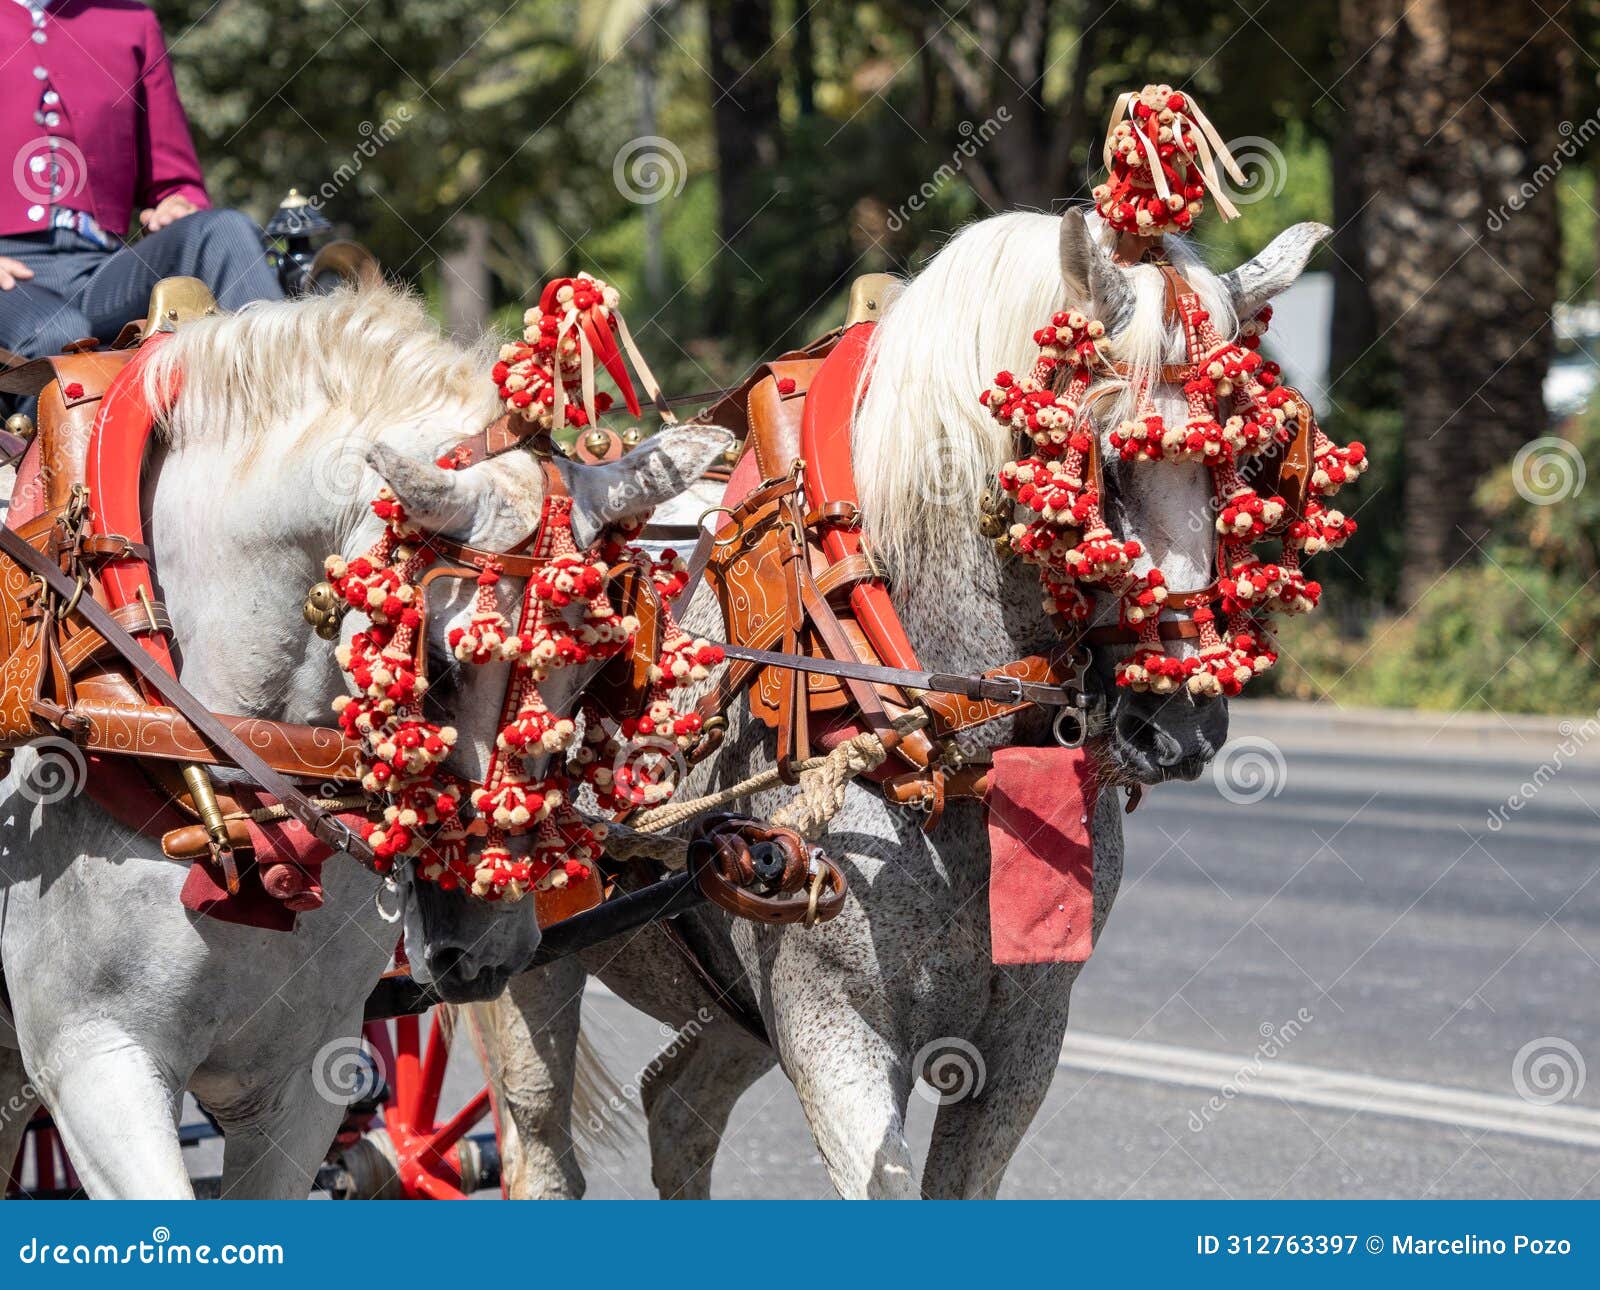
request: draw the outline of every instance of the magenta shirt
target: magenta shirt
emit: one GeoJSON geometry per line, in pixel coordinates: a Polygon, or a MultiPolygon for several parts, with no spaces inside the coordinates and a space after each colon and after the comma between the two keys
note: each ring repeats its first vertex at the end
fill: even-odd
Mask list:
{"type": "Polygon", "coordinates": [[[137,211],[179,193],[202,209],[210,205],[156,15],[138,0],[58,0],[44,9],[44,23],[37,26],[29,9],[13,0],[0,0],[0,159],[13,161],[11,183],[0,182],[0,236],[46,230],[52,201],[49,167],[54,164],[60,190],[53,204],[90,213],[107,232],[125,236],[137,211]]]}

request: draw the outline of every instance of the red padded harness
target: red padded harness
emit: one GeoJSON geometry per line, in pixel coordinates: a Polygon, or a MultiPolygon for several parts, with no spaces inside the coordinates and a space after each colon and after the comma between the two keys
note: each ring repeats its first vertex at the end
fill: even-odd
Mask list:
{"type": "MultiPolygon", "coordinates": [[[[144,532],[141,496],[143,465],[154,423],[154,414],[143,396],[143,367],[170,333],[153,333],[112,381],[100,405],[91,434],[83,475],[92,500],[91,527],[95,535],[117,535],[143,547],[144,532]]],[[[151,570],[145,560],[130,552],[103,565],[102,582],[110,608],[114,611],[156,596],[151,570]]],[[[139,643],[168,673],[177,676],[166,637],[151,631],[138,636],[139,643]]],[[[157,703],[160,699],[144,686],[147,699],[157,703]]]]}
{"type": "MultiPolygon", "coordinates": [[[[863,321],[848,328],[813,376],[806,394],[801,427],[802,456],[805,462],[805,485],[808,502],[819,514],[846,513],[856,520],[831,524],[823,530],[822,543],[830,562],[840,561],[862,550],[857,495],[851,452],[851,431],[856,393],[867,358],[875,324],[863,321]]],[[[922,668],[890,601],[887,587],[880,578],[860,582],[850,593],[850,605],[878,656],[891,666],[914,670],[922,668]]]]}

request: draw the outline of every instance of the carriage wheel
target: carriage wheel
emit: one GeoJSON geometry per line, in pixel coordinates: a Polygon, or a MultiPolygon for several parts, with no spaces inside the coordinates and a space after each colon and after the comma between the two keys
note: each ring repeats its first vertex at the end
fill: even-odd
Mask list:
{"type": "Polygon", "coordinates": [[[440,1099],[451,1048],[451,1037],[443,1017],[436,1011],[431,1015],[425,1042],[421,1018],[411,1016],[367,1024],[363,1032],[387,1083],[381,1127],[370,1129],[339,1155],[339,1178],[332,1193],[340,1199],[464,1199],[472,1192],[501,1183],[498,1115],[488,1087],[479,1090],[463,1108],[439,1122],[440,1099]],[[486,1124],[488,1130],[474,1134],[473,1129],[486,1124]]]}

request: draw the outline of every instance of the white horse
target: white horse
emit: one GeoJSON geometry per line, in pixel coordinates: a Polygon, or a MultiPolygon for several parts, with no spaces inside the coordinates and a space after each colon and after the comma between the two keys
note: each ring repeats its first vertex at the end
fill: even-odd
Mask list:
{"type": "MultiPolygon", "coordinates": [[[[641,1081],[657,1187],[664,1197],[706,1196],[719,1137],[737,1097],[776,1062],[793,1082],[834,1185],[844,1197],[913,1196],[919,1189],[904,1131],[907,1097],[920,1076],[944,1093],[919,1190],[928,1197],[993,1197],[1054,1075],[1079,964],[996,967],[990,957],[988,845],[982,810],[954,802],[930,836],[916,814],[856,782],[821,844],[846,866],[851,896],[839,918],[815,929],[766,927],[701,910],[678,923],[719,986],[708,991],[655,928],[593,949],[580,960],[626,1000],[681,1029],[641,1081]],[[727,1016],[719,994],[760,1017],[772,1044],[760,1043],[727,1016]],[[952,1087],[952,1054],[967,1067],[952,1087]]],[[[968,674],[1038,650],[1054,641],[1031,566],[1001,562],[978,530],[979,498],[1013,447],[977,399],[998,370],[1028,371],[1037,352],[1031,333],[1058,310],[1076,305],[1106,323],[1110,355],[1135,366],[1096,407],[1102,436],[1124,416],[1141,379],[1151,379],[1157,408],[1173,424],[1186,419],[1182,388],[1160,380],[1160,366],[1186,361],[1183,329],[1165,319],[1165,287],[1156,267],[1117,265],[1101,222],[1070,210],[1064,217],[1010,213],[969,226],[905,287],[875,332],[870,382],[853,421],[853,455],[868,542],[888,568],[894,606],[924,667],[968,674]]],[[[564,963],[514,979],[505,1002],[476,1009],[518,1142],[510,1176],[523,1195],[582,1195],[565,1108],[583,979],[579,964],[564,963]]],[[[1227,737],[1226,702],[1133,693],[1110,684],[1123,645],[1094,651],[1099,694],[1089,745],[1103,786],[1092,821],[1096,939],[1119,887],[1123,848],[1118,787],[1196,778],[1227,737]]],[[[1199,464],[1122,465],[1106,451],[1106,516],[1120,536],[1134,538],[1175,591],[1210,583],[1216,547],[1209,471],[1199,464]]],[[[1219,278],[1180,239],[1167,238],[1168,250],[1225,336],[1297,277],[1326,227],[1306,224],[1287,231],[1256,259],[1219,278]]],[[[686,786],[686,794],[734,782],[771,762],[770,736],[736,703],[723,752],[686,786]]],[[[989,724],[961,736],[966,749],[1041,743],[1049,737],[1038,718],[989,724]]],[[[685,623],[710,635],[721,628],[713,597],[697,595],[685,623]]],[[[752,812],[767,815],[785,799],[781,790],[753,800],[752,812]]],[[[1098,620],[1112,621],[1116,604],[1101,595],[1098,620]]]]}
{"type": "MultiPolygon", "coordinates": [[[[9,1168],[34,1099],[48,1107],[91,1196],[192,1196],[174,1124],[187,1088],[226,1129],[224,1195],[303,1198],[338,1125],[344,1102],[317,1067],[318,1053],[353,1048],[365,998],[394,952],[397,933],[374,906],[380,880],[341,855],[325,867],[326,904],[283,934],[191,915],[178,900],[186,869],[162,858],[158,841],[120,827],[86,798],[45,791],[39,755],[22,749],[0,793],[0,956],[10,1015],[0,1012],[0,1090],[15,1097],[0,1124],[0,1162],[9,1168]]],[[[153,395],[181,374],[181,392],[162,418],[163,450],[147,494],[149,534],[186,685],[215,711],[326,725],[345,682],[330,644],[314,637],[301,619],[302,600],[328,553],[359,554],[378,536],[367,504],[386,481],[419,525],[484,549],[505,551],[537,528],[545,484],[537,462],[520,450],[454,473],[434,465],[443,448],[495,418],[491,341],[473,350],[446,343],[416,300],[384,287],[195,321],[164,343],[148,374],[153,395]]],[[[490,998],[530,959],[539,939],[532,900],[493,905],[417,883],[400,873],[406,949],[414,974],[452,998],[490,998]]],[[[666,431],[611,466],[558,465],[573,497],[575,538],[584,544],[606,524],[644,514],[691,482],[728,443],[727,432],[704,426],[666,431]]],[[[452,770],[479,781],[496,728],[508,665],[454,668],[445,635],[469,610],[471,588],[450,584],[429,606],[430,702],[461,731],[452,770]]],[[[552,710],[570,710],[583,676],[544,689],[552,710]]],[[[522,597],[520,582],[501,580],[502,609],[522,597]]]]}

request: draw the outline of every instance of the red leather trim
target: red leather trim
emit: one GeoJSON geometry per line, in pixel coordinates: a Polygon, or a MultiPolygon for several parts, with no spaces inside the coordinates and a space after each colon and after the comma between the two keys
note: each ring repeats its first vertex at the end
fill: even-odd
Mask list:
{"type": "MultiPolygon", "coordinates": [[[[858,500],[852,464],[850,433],[856,388],[868,354],[874,323],[862,322],[847,329],[811,380],[802,416],[801,437],[807,504],[820,513],[833,503],[855,504],[858,500]]],[[[884,582],[875,579],[856,585],[849,599],[857,619],[882,661],[894,667],[917,670],[922,668],[894,610],[884,582]]],[[[823,547],[830,560],[835,562],[862,549],[858,529],[834,524],[823,529],[823,547]]]]}
{"type": "MultiPolygon", "coordinates": [[[[138,353],[114,378],[102,401],[92,431],[85,463],[85,481],[91,497],[91,531],[100,535],[121,534],[139,544],[144,542],[140,489],[144,460],[153,425],[153,415],[142,393],[142,369],[146,360],[167,337],[168,333],[156,333],[142,344],[138,353]]],[[[150,569],[143,560],[131,557],[106,563],[102,570],[102,584],[111,609],[116,610],[138,602],[141,589],[154,600],[155,591],[150,569]]],[[[139,643],[168,673],[176,674],[166,637],[152,633],[138,636],[139,643]]],[[[155,700],[147,688],[146,697],[155,700]]]]}

